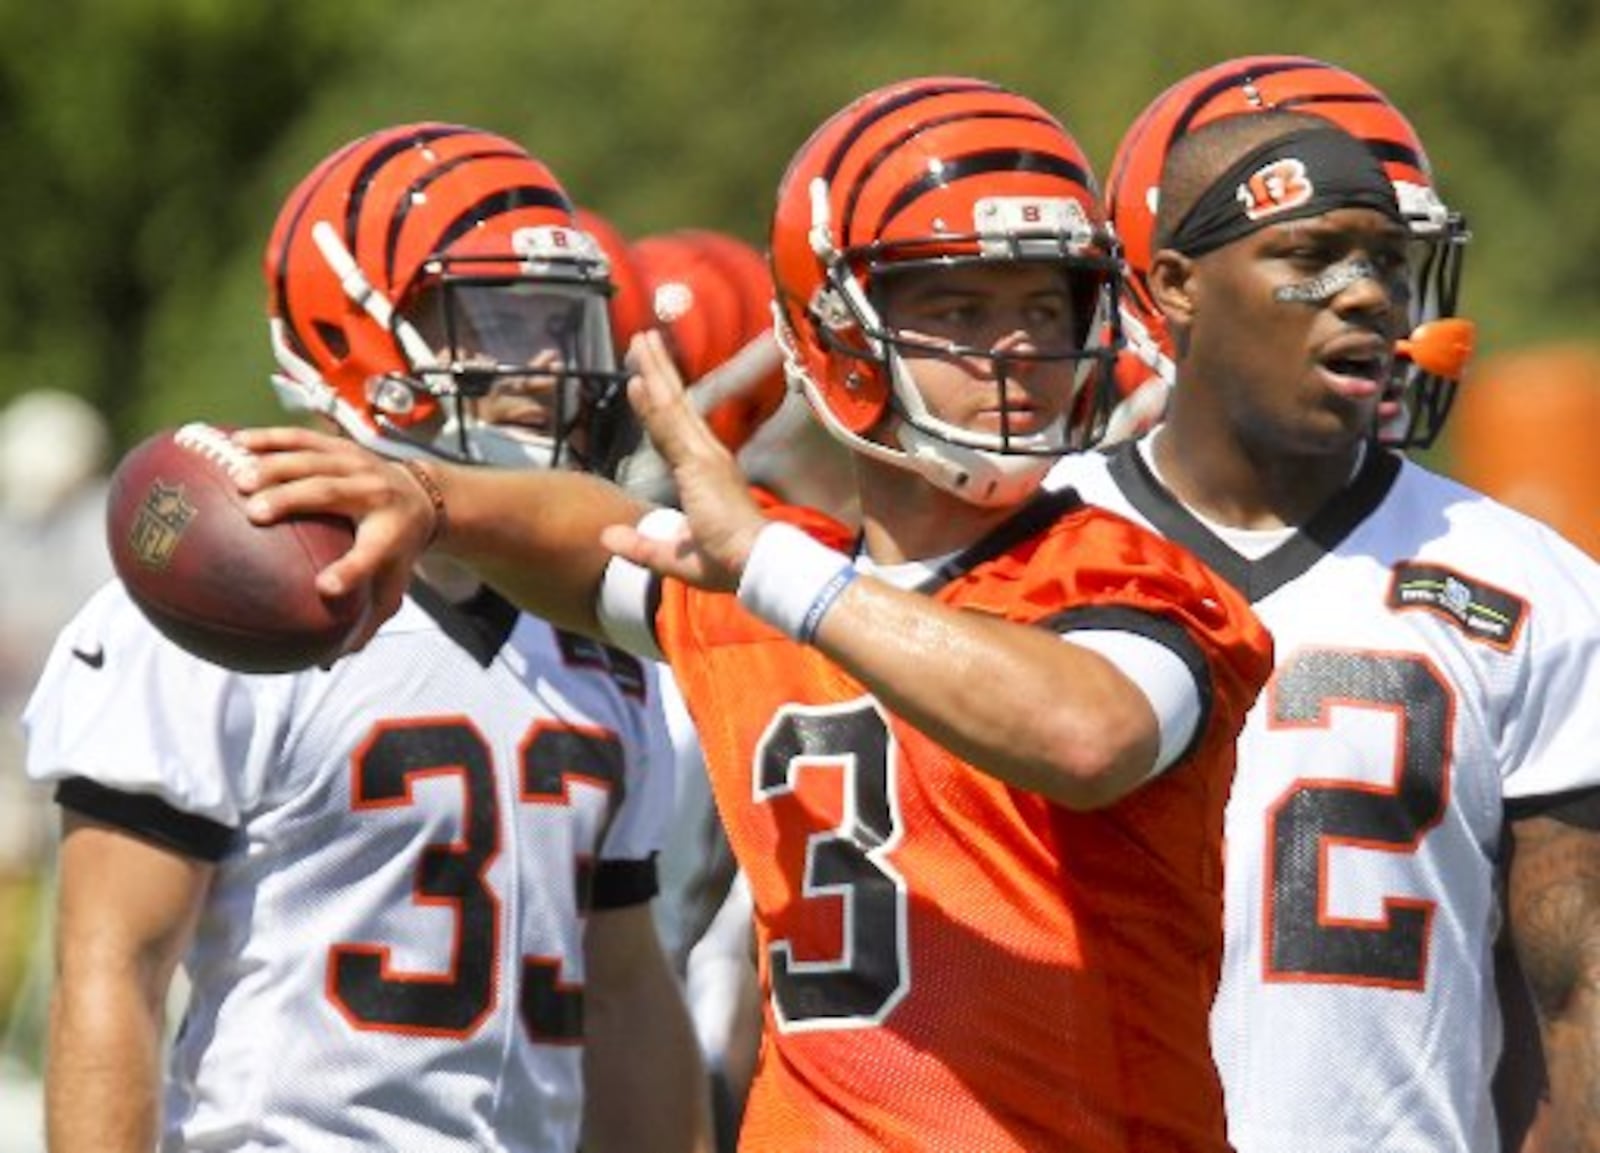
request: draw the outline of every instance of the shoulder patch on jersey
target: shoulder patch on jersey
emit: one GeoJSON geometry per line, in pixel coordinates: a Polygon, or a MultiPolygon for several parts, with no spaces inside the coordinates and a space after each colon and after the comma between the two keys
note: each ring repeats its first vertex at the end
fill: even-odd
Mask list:
{"type": "Polygon", "coordinates": [[[1398,610],[1417,609],[1425,610],[1455,625],[1471,638],[1505,651],[1514,645],[1528,609],[1525,600],[1503,590],[1442,566],[1410,562],[1394,565],[1387,603],[1390,608],[1398,610]]]}
{"type": "Polygon", "coordinates": [[[556,629],[555,633],[564,662],[570,667],[591,669],[608,675],[624,695],[632,699],[643,701],[646,696],[647,679],[643,663],[638,657],[585,636],[556,629]]]}

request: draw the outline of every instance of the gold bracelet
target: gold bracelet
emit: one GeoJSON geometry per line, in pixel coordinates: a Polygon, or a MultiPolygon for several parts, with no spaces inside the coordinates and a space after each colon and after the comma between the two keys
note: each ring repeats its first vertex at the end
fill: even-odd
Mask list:
{"type": "Polygon", "coordinates": [[[428,499],[434,514],[432,525],[425,547],[430,549],[444,534],[448,525],[448,515],[443,491],[437,479],[418,460],[411,458],[401,458],[398,462],[416,481],[428,499]]]}

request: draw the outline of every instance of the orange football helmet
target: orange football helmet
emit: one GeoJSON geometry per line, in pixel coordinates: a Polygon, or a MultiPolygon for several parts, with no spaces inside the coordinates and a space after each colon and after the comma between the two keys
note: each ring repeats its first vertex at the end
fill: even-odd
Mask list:
{"type": "Polygon", "coordinates": [[[429,122],[390,127],[355,140],[321,162],[289,195],[278,215],[264,257],[271,339],[280,369],[273,381],[287,408],[327,414],[357,441],[392,456],[434,455],[470,463],[607,468],[626,447],[632,426],[615,361],[606,305],[612,286],[605,257],[595,240],[578,228],[570,198],[550,171],[519,145],[501,136],[466,126],[429,122]],[[542,379],[553,396],[544,418],[523,425],[490,424],[476,410],[498,383],[542,379]]]}
{"type": "Polygon", "coordinates": [[[781,403],[786,390],[780,355],[772,334],[772,283],[767,264],[756,248],[733,236],[709,229],[686,229],[640,238],[632,247],[634,258],[650,287],[652,311],[696,403],[714,433],[730,450],[738,451],[781,403]]]}
{"type": "MultiPolygon", "coordinates": [[[[1082,149],[1057,120],[1037,103],[984,80],[932,76],[891,84],[857,99],[821,126],[795,155],[781,183],[770,235],[777,299],[777,333],[789,373],[828,429],[855,451],[916,471],[946,490],[981,505],[1011,504],[1036,486],[1053,457],[1092,442],[1100,431],[1102,407],[1088,398],[1109,372],[1109,350],[1116,342],[1117,258],[1100,207],[1098,187],[1082,149]],[[904,351],[923,343],[883,324],[874,279],[891,270],[991,262],[1045,262],[1060,268],[1073,296],[1078,330],[1074,349],[1036,357],[1077,363],[1070,417],[1030,435],[974,433],[933,418],[905,364],[904,351]],[[886,442],[878,426],[891,412],[900,419],[886,442]]],[[[957,355],[988,358],[1003,372],[1005,357],[990,350],[961,348],[957,355]]]]}
{"type": "MultiPolygon", "coordinates": [[[[1413,326],[1455,315],[1465,246],[1471,236],[1461,215],[1445,205],[1435,189],[1431,166],[1420,139],[1406,117],[1372,84],[1340,67],[1310,57],[1267,55],[1236,58],[1195,73],[1164,90],[1133,122],[1116,150],[1106,185],[1107,212],[1125,254],[1124,326],[1127,346],[1118,370],[1119,390],[1132,397],[1153,378],[1161,395],[1172,382],[1171,344],[1162,315],[1151,297],[1147,279],[1152,258],[1158,189],[1163,164],[1174,142],[1187,132],[1218,119],[1270,109],[1301,112],[1326,118],[1370,145],[1390,177],[1413,238],[1413,326]]],[[[1457,380],[1407,360],[1379,434],[1380,441],[1399,447],[1427,447],[1437,438],[1454,397],[1457,380]]]]}

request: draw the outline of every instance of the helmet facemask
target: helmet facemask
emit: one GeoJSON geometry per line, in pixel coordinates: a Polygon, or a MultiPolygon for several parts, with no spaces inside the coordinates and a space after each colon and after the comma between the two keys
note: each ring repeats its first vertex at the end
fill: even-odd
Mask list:
{"type": "MultiPolygon", "coordinates": [[[[626,374],[617,370],[608,319],[609,282],[604,259],[583,234],[559,227],[519,228],[511,239],[517,254],[435,256],[424,263],[396,308],[365,280],[331,228],[318,233],[319,246],[350,297],[388,332],[404,368],[366,379],[364,412],[335,396],[323,409],[356,439],[387,455],[428,455],[479,465],[608,471],[628,448],[635,430],[624,395],[626,374]]],[[[288,373],[276,383],[286,400],[314,395],[303,378],[317,370],[302,359],[302,373],[279,333],[279,359],[288,373]]]]}
{"type": "Polygon", "coordinates": [[[505,467],[573,468],[599,472],[613,463],[620,431],[617,418],[625,416],[624,375],[616,370],[603,283],[577,275],[499,276],[478,274],[470,261],[439,261],[436,275],[399,323],[411,325],[431,355],[408,360],[412,370],[405,382],[435,400],[444,420],[429,442],[430,451],[456,460],[505,467]]]}
{"type": "MultiPolygon", "coordinates": [[[[1412,329],[1438,319],[1456,316],[1465,250],[1471,235],[1463,217],[1445,206],[1432,188],[1397,180],[1394,185],[1411,234],[1408,257],[1411,270],[1412,329]]],[[[1404,356],[1398,357],[1390,396],[1397,410],[1383,421],[1377,437],[1382,444],[1401,449],[1428,449],[1439,436],[1454,400],[1458,380],[1427,371],[1404,356]]]]}
{"type": "MultiPolygon", "coordinates": [[[[889,445],[845,431],[850,444],[865,453],[918,472],[934,484],[980,506],[1010,505],[1029,494],[1059,456],[1093,446],[1104,430],[1111,365],[1121,336],[1116,298],[1119,279],[1104,236],[1095,233],[1073,200],[1031,201],[999,197],[978,206],[978,219],[996,221],[994,230],[819,251],[827,287],[810,309],[819,343],[835,355],[848,375],[878,373],[888,386],[887,412],[896,418],[889,445]],[[1026,346],[1013,350],[974,346],[894,328],[883,320],[887,286],[896,278],[926,270],[1026,265],[1059,269],[1071,306],[1070,331],[1042,341],[1032,332],[1026,346]],[[986,365],[999,390],[1000,428],[994,432],[966,429],[932,414],[914,378],[913,363],[929,359],[986,365]],[[1008,402],[1025,396],[1019,373],[1057,371],[1070,365],[1062,413],[1042,428],[1013,430],[1008,402]],[[1050,224],[1020,225],[1008,216],[1025,212],[1032,221],[1042,209],[1050,224]]],[[[817,405],[838,436],[842,434],[824,405],[817,405]]]]}

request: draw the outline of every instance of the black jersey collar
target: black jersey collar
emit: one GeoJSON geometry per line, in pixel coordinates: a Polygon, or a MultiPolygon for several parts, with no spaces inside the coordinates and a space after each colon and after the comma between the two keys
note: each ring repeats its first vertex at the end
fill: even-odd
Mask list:
{"type": "Polygon", "coordinates": [[[1023,542],[1038,535],[1065,515],[1083,506],[1084,502],[1075,490],[1068,488],[1037,495],[1019,509],[1017,513],[996,527],[976,542],[947,560],[915,587],[918,592],[930,595],[987,561],[1004,554],[1023,542]]]}
{"type": "Polygon", "coordinates": [[[420,608],[437,623],[443,633],[467,653],[481,666],[488,668],[509,638],[520,614],[517,607],[486,585],[468,599],[458,604],[449,601],[431,586],[420,580],[413,580],[408,591],[420,608]]]}
{"type": "Polygon", "coordinates": [[[1186,547],[1254,604],[1311,569],[1319,560],[1339,546],[1385,499],[1400,471],[1401,459],[1397,454],[1373,447],[1352,482],[1279,547],[1256,561],[1240,556],[1196,517],[1156,478],[1134,442],[1128,442],[1111,454],[1109,467],[1112,478],[1132,506],[1162,535],[1186,547]]]}

